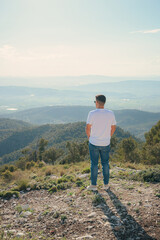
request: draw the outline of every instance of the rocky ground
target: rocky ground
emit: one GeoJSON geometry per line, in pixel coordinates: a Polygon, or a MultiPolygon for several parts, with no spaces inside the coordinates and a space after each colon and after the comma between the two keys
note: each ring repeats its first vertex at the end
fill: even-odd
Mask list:
{"type": "MultiPolygon", "coordinates": [[[[71,187],[65,190],[56,192],[51,194],[46,190],[38,190],[23,192],[21,192],[19,199],[15,198],[8,200],[0,199],[0,219],[1,223],[0,230],[1,235],[0,239],[49,239],[78,240],[82,239],[105,240],[112,240],[116,239],[121,240],[135,240],[160,239],[160,205],[159,199],[156,193],[159,189],[159,184],[144,183],[122,179],[118,179],[110,178],[110,188],[106,191],[99,186],[98,192],[87,191],[85,187],[78,187],[73,183],[71,187]]],[[[87,173],[86,175],[78,176],[81,178],[87,177],[87,173]]],[[[100,173],[99,178],[102,182],[102,177],[100,173]]]]}

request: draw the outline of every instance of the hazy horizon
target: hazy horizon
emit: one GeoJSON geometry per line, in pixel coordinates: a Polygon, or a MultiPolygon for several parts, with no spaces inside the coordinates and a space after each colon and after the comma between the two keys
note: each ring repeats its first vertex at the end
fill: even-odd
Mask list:
{"type": "Polygon", "coordinates": [[[70,89],[76,87],[90,84],[94,84],[115,83],[129,81],[152,81],[152,82],[156,81],[156,82],[160,81],[160,76],[144,77],[124,77],[97,75],[82,75],[78,76],[64,76],[36,77],[6,77],[0,76],[0,86],[21,86],[26,87],[43,88],[47,88],[66,89],[70,89]]]}

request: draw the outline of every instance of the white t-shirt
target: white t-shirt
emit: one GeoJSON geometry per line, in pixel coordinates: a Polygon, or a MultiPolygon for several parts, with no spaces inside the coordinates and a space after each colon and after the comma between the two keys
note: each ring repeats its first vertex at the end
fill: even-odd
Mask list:
{"type": "Polygon", "coordinates": [[[111,127],[112,125],[116,125],[116,122],[114,114],[112,111],[105,109],[95,109],[97,110],[90,111],[88,115],[87,122],[87,124],[91,124],[91,131],[89,141],[92,144],[98,146],[107,146],[110,144],[111,132],[111,127]]]}

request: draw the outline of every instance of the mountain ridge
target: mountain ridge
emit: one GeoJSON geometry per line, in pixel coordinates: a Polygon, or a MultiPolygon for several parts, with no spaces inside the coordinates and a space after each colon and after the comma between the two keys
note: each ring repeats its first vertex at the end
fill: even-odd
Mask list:
{"type": "MultiPolygon", "coordinates": [[[[37,108],[33,108],[5,115],[3,115],[4,118],[4,116],[11,119],[15,119],[24,121],[28,122],[32,124],[38,124],[40,125],[45,124],[70,123],[82,121],[86,121],[87,117],[89,111],[93,110],[96,107],[88,106],[47,106],[45,107],[37,108]]],[[[137,137],[142,139],[143,141],[144,139],[144,133],[148,131],[151,127],[157,123],[160,118],[160,113],[153,113],[145,111],[142,111],[134,109],[126,109],[122,110],[114,110],[115,115],[117,123],[117,125],[124,129],[125,130],[130,132],[137,137]]]]}

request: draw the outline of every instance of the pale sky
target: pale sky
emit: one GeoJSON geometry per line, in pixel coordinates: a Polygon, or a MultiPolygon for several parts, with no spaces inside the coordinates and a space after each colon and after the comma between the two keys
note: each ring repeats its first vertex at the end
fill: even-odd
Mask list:
{"type": "Polygon", "coordinates": [[[132,77],[137,76],[143,77],[156,76],[160,76],[160,0],[0,0],[0,77],[6,76],[15,77],[73,76],[88,75],[123,76],[128,76],[132,77]]]}

